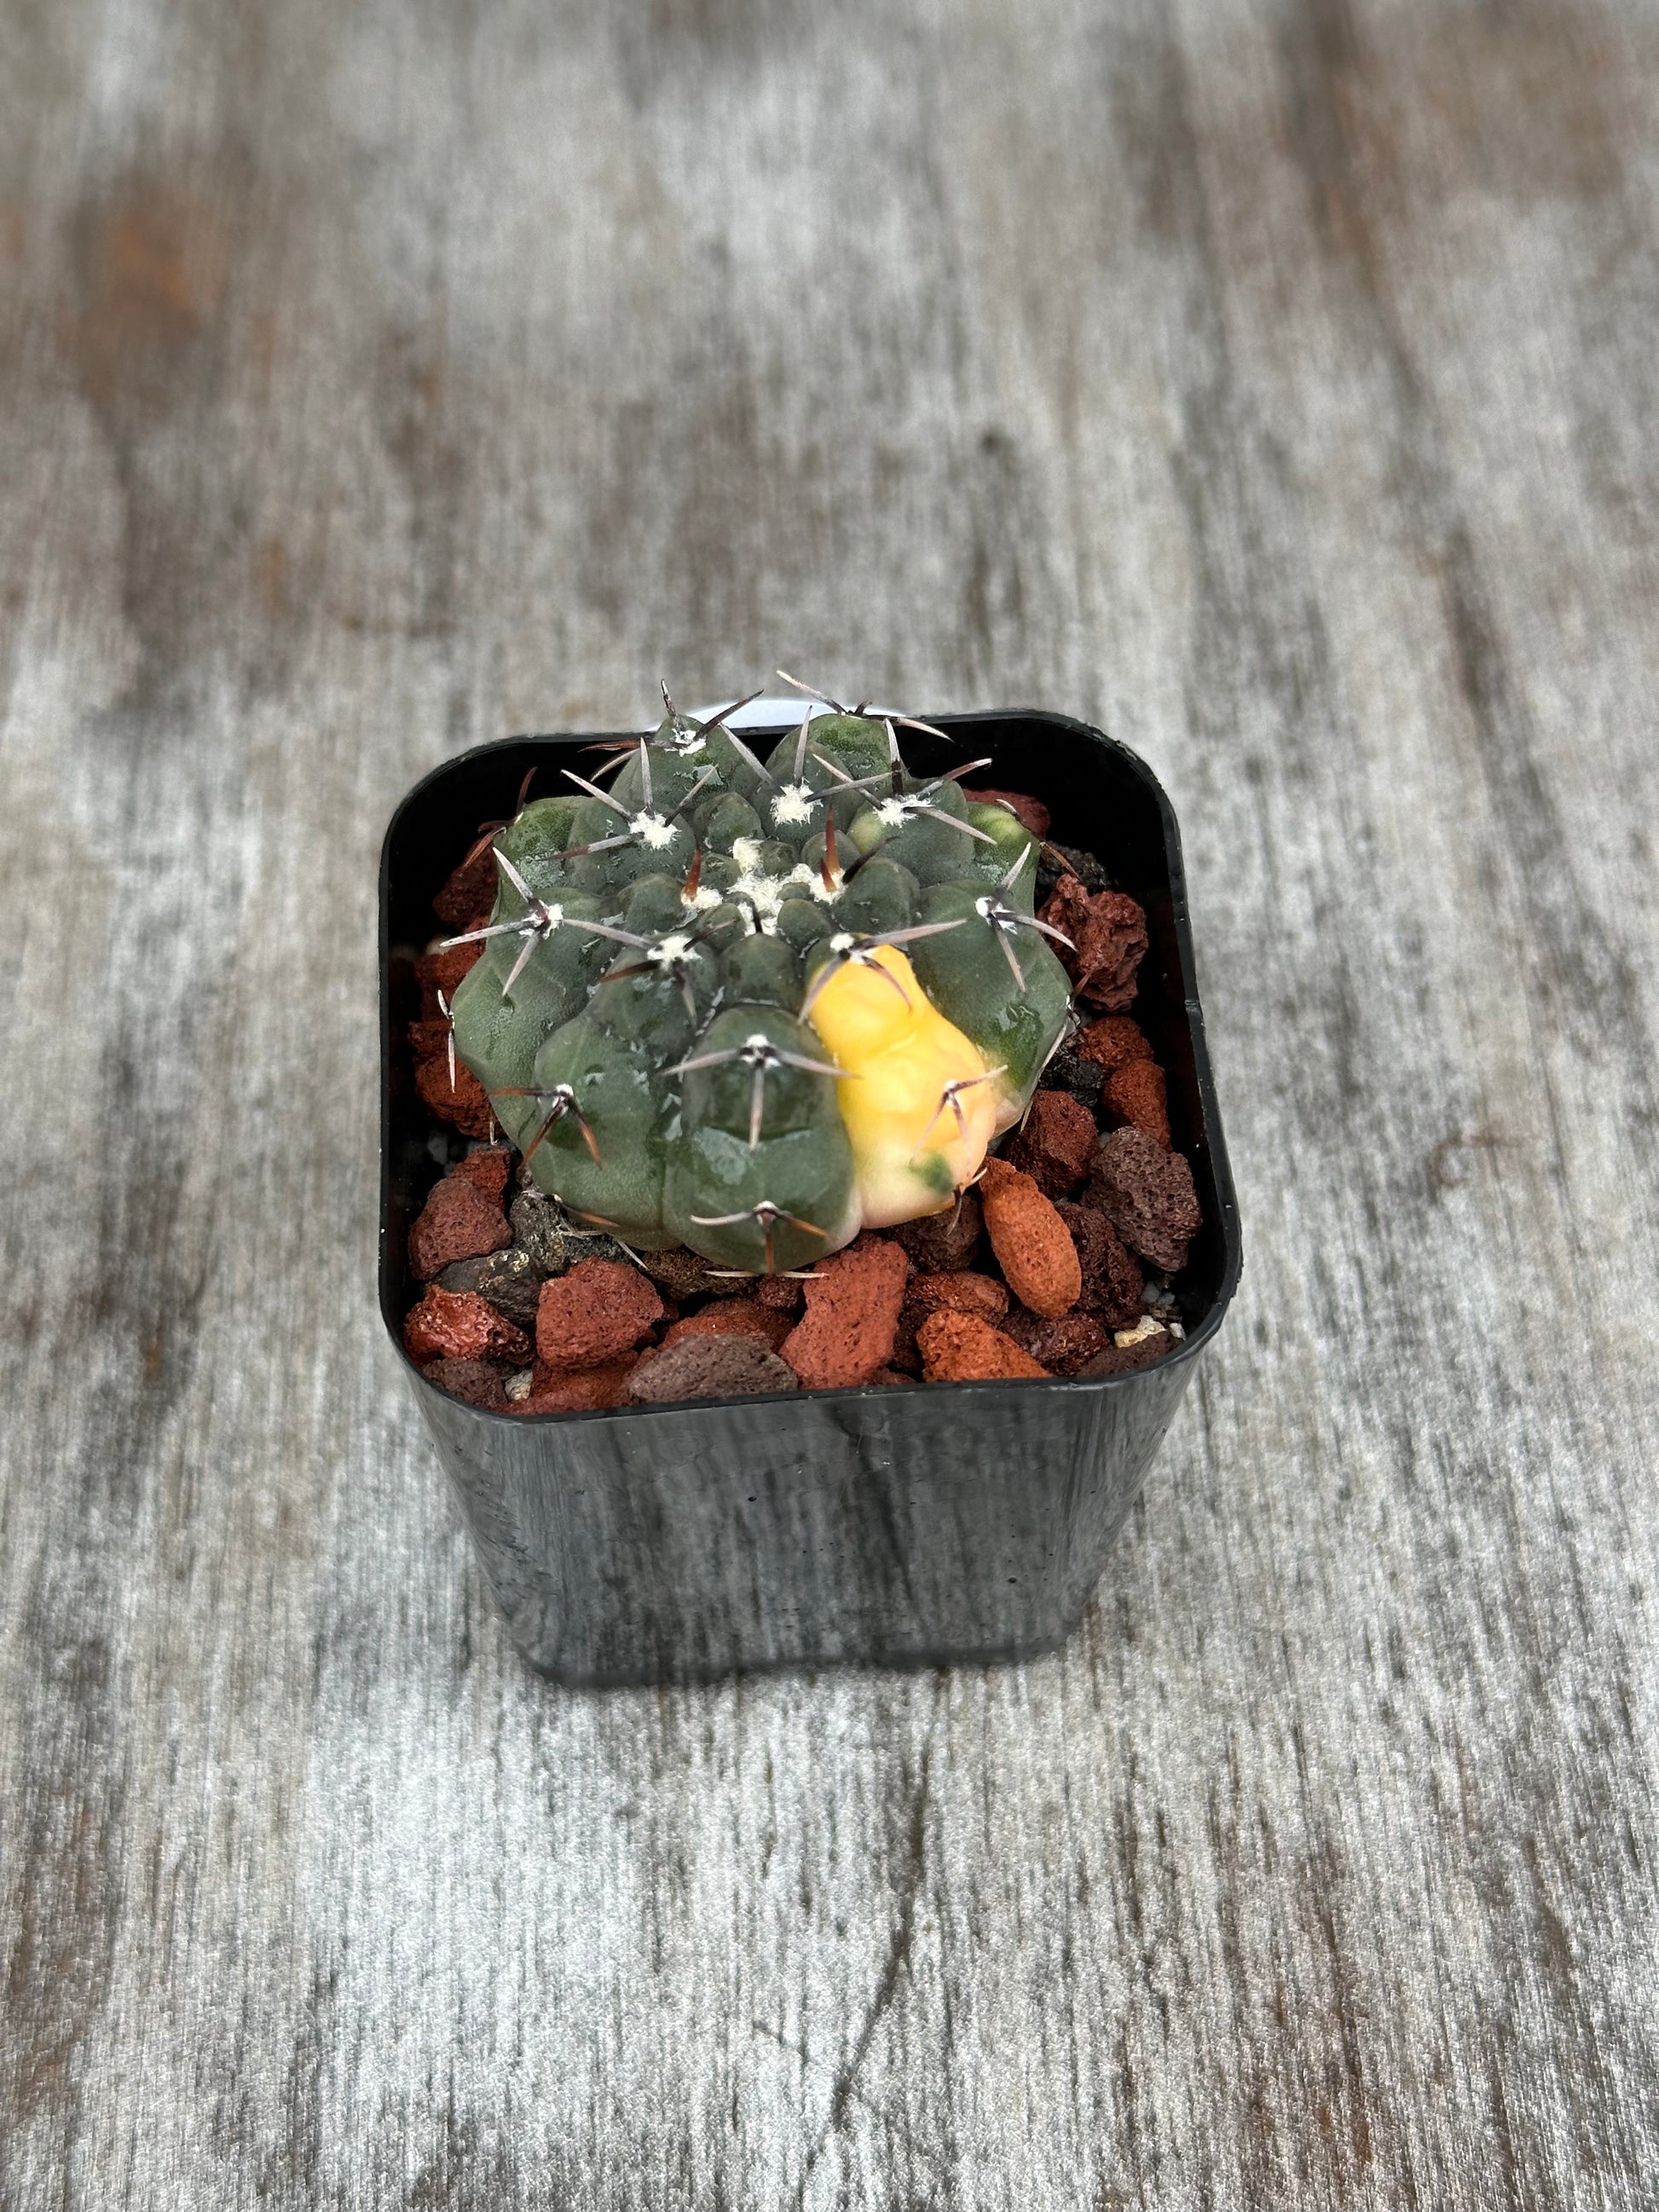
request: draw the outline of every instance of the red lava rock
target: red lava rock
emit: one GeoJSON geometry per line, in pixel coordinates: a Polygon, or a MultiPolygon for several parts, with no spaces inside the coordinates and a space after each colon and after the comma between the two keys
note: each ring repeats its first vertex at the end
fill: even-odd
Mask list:
{"type": "Polygon", "coordinates": [[[870,1233],[819,1264],[815,1279],[805,1282],[806,1311],[781,1346],[782,1354],[807,1388],[848,1387],[863,1383],[878,1370],[891,1363],[910,1264],[902,1246],[870,1233]]]}
{"type": "Polygon", "coordinates": [[[477,1293],[452,1293],[433,1285],[405,1318],[403,1340],[411,1358],[422,1367],[438,1359],[501,1360],[511,1364],[526,1364],[532,1355],[529,1339],[477,1293]]]}
{"type": "Polygon", "coordinates": [[[1062,876],[1042,908],[1039,918],[1066,933],[1077,949],[1056,948],[1079,997],[1110,1012],[1122,1012],[1135,996],[1137,972],[1148,945],[1146,916],[1139,904],[1124,894],[1105,889],[1090,894],[1074,875],[1062,876]]]}
{"type": "Polygon", "coordinates": [[[416,1021],[408,1025],[407,1034],[413,1055],[417,1064],[438,1056],[447,1059],[451,1025],[447,1019],[440,1017],[430,1019],[416,1021]]]}
{"type": "Polygon", "coordinates": [[[574,1374],[551,1373],[538,1361],[530,1395],[509,1405],[508,1410],[518,1414],[561,1413],[613,1408],[625,1402],[627,1383],[640,1359],[632,1352],[623,1357],[574,1374]]]}
{"type": "Polygon", "coordinates": [[[761,1277],[753,1292],[757,1301],[768,1310],[787,1314],[799,1310],[805,1301],[805,1284],[799,1276],[783,1273],[761,1277]]]}
{"type": "MultiPolygon", "coordinates": [[[[487,1095],[476,1078],[457,1058],[451,1075],[451,1024],[437,1013],[434,1001],[428,1018],[410,1024],[407,1032],[416,1066],[416,1091],[429,1111],[472,1138],[494,1138],[496,1124],[487,1095]]],[[[423,994],[423,1003],[432,996],[429,991],[423,994]]]]}
{"type": "Polygon", "coordinates": [[[1014,815],[1038,839],[1047,839],[1051,824],[1050,811],[1042,802],[1028,794],[990,787],[969,788],[963,787],[963,796],[971,802],[984,804],[1000,804],[1014,815]]]}
{"type": "Polygon", "coordinates": [[[455,867],[432,902],[434,912],[452,935],[485,925],[494,905],[499,875],[493,844],[488,844],[469,861],[455,867]]]}
{"type": "Polygon", "coordinates": [[[970,1267],[977,1254],[983,1230],[983,1211],[977,1194],[971,1190],[964,1192],[957,1201],[942,1212],[899,1224],[890,1233],[895,1241],[908,1253],[918,1270],[927,1273],[949,1272],[970,1267]]]}
{"type": "Polygon", "coordinates": [[[1099,1139],[1099,1131],[1090,1110],[1064,1090],[1039,1090],[1033,1097],[1024,1124],[1011,1141],[1003,1158],[1030,1176],[1051,1200],[1068,1197],[1088,1176],[1099,1139]]]}
{"type": "Polygon", "coordinates": [[[446,1052],[416,1062],[416,1084],[418,1095],[429,1111],[467,1135],[478,1138],[489,1137],[495,1128],[495,1116],[482,1085],[468,1069],[458,1060],[452,1086],[446,1052]]]}
{"type": "Polygon", "coordinates": [[[993,1278],[969,1271],[917,1275],[909,1283],[906,1302],[918,1310],[918,1321],[928,1312],[945,1310],[969,1312],[991,1323],[1000,1322],[1010,1307],[1007,1287],[993,1278]]]}
{"type": "Polygon", "coordinates": [[[1048,1371],[1010,1338],[971,1314],[941,1310],[929,1316],[917,1334],[924,1364],[924,1378],[927,1382],[1045,1377],[1048,1371]]]}
{"type": "Polygon", "coordinates": [[[514,1149],[503,1143],[472,1151],[450,1170],[451,1176],[464,1178],[495,1205],[502,1206],[515,1158],[514,1149]]]}
{"type": "Polygon", "coordinates": [[[1100,1319],[1078,1308],[1054,1320],[1047,1320],[1023,1307],[1016,1307],[1004,1323],[1005,1333],[1053,1374],[1071,1375],[1111,1344],[1111,1333],[1100,1319]]]}
{"type": "Polygon", "coordinates": [[[504,1385],[508,1369],[487,1361],[463,1358],[439,1358],[422,1369],[426,1378],[462,1401],[482,1409],[503,1412],[510,1409],[504,1385]]]}
{"type": "Polygon", "coordinates": [[[1127,1327],[1139,1318],[1143,1307],[1144,1285],[1140,1269],[1107,1217],[1096,1207],[1061,1200],[1055,1207],[1067,1228],[1079,1255],[1084,1285],[1079,1308],[1100,1321],[1108,1330],[1127,1327]]]}
{"type": "Polygon", "coordinates": [[[1137,1370],[1157,1363],[1175,1349],[1177,1340],[1166,1332],[1124,1346],[1112,1343],[1076,1370],[1079,1378],[1095,1379],[1137,1370]]]}
{"type": "Polygon", "coordinates": [[[428,951],[415,962],[415,976],[421,993],[420,1012],[422,1021],[441,1020],[443,1017],[437,1000],[440,990],[452,1006],[460,982],[481,955],[482,946],[477,943],[453,947],[445,951],[428,951]]]}
{"type": "Polygon", "coordinates": [[[1153,1060],[1134,1060],[1115,1071],[1105,1082],[1102,1101],[1117,1120],[1140,1129],[1166,1151],[1172,1149],[1164,1073],[1153,1060]]]}
{"type": "Polygon", "coordinates": [[[1077,1036],[1074,1049],[1108,1075],[1132,1062],[1153,1059],[1152,1048],[1135,1021],[1128,1015],[1116,1014],[1102,1017],[1086,1024],[1077,1036]]]}
{"type": "Polygon", "coordinates": [[[627,1262],[593,1258],[580,1261],[566,1273],[543,1285],[538,1304],[536,1337],[538,1356],[546,1367],[567,1375],[611,1363],[638,1344],[664,1316],[664,1303],[651,1281],[627,1262]]]}
{"type": "Polygon", "coordinates": [[[504,1212],[479,1189],[476,1181],[454,1172],[435,1184],[410,1232],[407,1249],[410,1267],[418,1279],[429,1279],[456,1261],[479,1257],[510,1245],[513,1238],[504,1212]]]}
{"type": "Polygon", "coordinates": [[[1052,1319],[1075,1305],[1083,1291],[1080,1261],[1066,1224],[1031,1177],[995,1157],[988,1160],[980,1187],[989,1240],[1010,1289],[1025,1306],[1052,1319]]]}
{"type": "Polygon", "coordinates": [[[1127,1246],[1154,1267],[1171,1274],[1184,1266],[1189,1241],[1201,1225],[1202,1218],[1188,1161],[1180,1153],[1165,1151],[1140,1128],[1127,1126],[1112,1132],[1099,1146],[1090,1189],[1090,1200],[1107,1215],[1127,1246]]]}
{"type": "Polygon", "coordinates": [[[793,1369],[763,1342],[751,1334],[722,1334],[685,1337],[643,1359],[629,1381],[628,1395],[634,1403],[662,1404],[684,1400],[794,1390],[799,1387],[793,1369]]]}
{"type": "Polygon", "coordinates": [[[673,1323],[661,1340],[665,1346],[695,1336],[745,1335],[765,1343],[769,1348],[775,1351],[792,1328],[790,1316],[763,1307],[757,1298],[732,1298],[713,1304],[673,1323]]]}

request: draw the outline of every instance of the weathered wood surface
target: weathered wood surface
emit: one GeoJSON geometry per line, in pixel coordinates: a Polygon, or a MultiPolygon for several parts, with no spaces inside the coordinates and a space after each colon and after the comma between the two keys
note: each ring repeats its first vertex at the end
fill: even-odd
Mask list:
{"type": "Polygon", "coordinates": [[[0,1923],[6,1954],[0,2202],[11,2208],[196,2207],[1632,2207],[1654,2202],[1658,916],[1655,902],[1659,17],[1633,0],[1177,0],[388,6],[19,0],[6,19],[0,164],[4,1128],[0,1923]],[[1184,817],[1206,997],[1248,1231],[1246,1284],[1075,1646],[1015,1672],[775,1679],[665,1694],[560,1695],[520,1671],[473,1569],[374,1307],[373,871],[382,823],[405,784],[450,750],[515,727],[637,723],[661,669],[690,697],[761,678],[776,660],[930,707],[1038,702],[1102,720],[1147,754],[1184,817]]]}

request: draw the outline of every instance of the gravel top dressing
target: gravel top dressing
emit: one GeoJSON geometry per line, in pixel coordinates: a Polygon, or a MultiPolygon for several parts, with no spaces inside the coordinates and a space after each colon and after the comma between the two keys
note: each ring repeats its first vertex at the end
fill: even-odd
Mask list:
{"type": "Polygon", "coordinates": [[[433,1188],[408,1235],[409,1269],[423,1288],[404,1321],[404,1346],[431,1382],[475,1407],[530,1416],[849,1387],[1113,1375],[1158,1362],[1182,1337],[1172,1289],[1202,1219],[1188,1160],[1172,1148],[1165,1076],[1133,1012],[1148,938],[1146,913],[1029,793],[973,785],[976,761],[927,779],[909,773],[900,749],[902,720],[830,705],[759,757],[724,721],[669,714],[653,736],[614,750],[602,781],[564,771],[560,795],[521,796],[514,820],[457,830],[454,868],[433,902],[437,929],[415,964],[421,1009],[406,1032],[424,1110],[474,1146],[433,1188]]]}

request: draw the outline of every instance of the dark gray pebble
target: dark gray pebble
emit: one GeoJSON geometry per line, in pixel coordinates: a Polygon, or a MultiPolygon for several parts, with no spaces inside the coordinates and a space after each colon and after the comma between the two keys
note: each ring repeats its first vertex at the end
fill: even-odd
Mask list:
{"type": "Polygon", "coordinates": [[[441,1287],[449,1291],[478,1293],[518,1328],[533,1334],[542,1277],[527,1252],[516,1247],[455,1262],[442,1271],[438,1279],[441,1287]]]}

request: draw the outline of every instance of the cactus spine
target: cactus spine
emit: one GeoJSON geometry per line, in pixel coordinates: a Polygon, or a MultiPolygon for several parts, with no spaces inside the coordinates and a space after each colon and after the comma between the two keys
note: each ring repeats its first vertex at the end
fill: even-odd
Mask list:
{"type": "Polygon", "coordinates": [[[806,717],[763,759],[718,715],[702,722],[677,712],[665,690],[665,719],[591,779],[564,770],[571,793],[526,803],[495,841],[500,884],[489,924],[452,943],[481,940],[482,954],[454,994],[453,1041],[538,1182],[578,1218],[643,1249],[682,1242],[715,1264],[748,1271],[806,1267],[859,1232],[942,1209],[976,1173],[994,1136],[1019,1117],[1068,1018],[1069,981],[1032,912],[1036,842],[1006,810],[969,803],[959,781],[983,761],[928,779],[911,775],[899,751],[900,719],[840,708],[806,717]]]}

